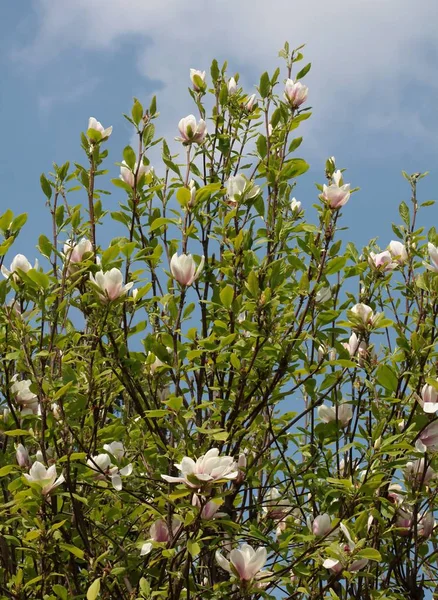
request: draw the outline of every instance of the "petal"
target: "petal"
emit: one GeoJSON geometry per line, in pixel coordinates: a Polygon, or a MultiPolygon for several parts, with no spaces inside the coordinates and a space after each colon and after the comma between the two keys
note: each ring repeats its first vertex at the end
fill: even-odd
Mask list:
{"type": "Polygon", "coordinates": [[[147,542],[142,545],[140,553],[140,556],[144,556],[148,554],[152,551],[153,546],[152,543],[148,542],[147,542]]]}
{"type": "Polygon", "coordinates": [[[216,560],[221,568],[230,573],[231,573],[230,562],[222,555],[220,551],[216,551],[215,556],[216,560]]]}
{"type": "Polygon", "coordinates": [[[111,476],[111,478],[112,484],[115,490],[120,491],[122,490],[122,481],[120,476],[119,473],[117,473],[111,476]]]}

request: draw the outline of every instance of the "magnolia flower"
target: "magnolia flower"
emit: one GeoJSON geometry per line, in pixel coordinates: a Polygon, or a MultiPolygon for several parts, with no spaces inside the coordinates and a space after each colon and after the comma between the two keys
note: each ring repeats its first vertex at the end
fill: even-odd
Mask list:
{"type": "MultiPolygon", "coordinates": [[[[330,287],[326,286],[328,287],[323,287],[318,290],[315,296],[315,301],[319,303],[325,302],[331,299],[332,295],[330,287]]],[[[334,360],[334,357],[333,359],[330,360],[334,360]]]]}
{"type": "Polygon", "coordinates": [[[424,412],[431,414],[438,411],[438,392],[436,388],[429,384],[425,384],[421,391],[421,398],[417,396],[417,400],[422,407],[424,412]]]}
{"type": "Polygon", "coordinates": [[[59,405],[56,403],[52,403],[51,406],[52,413],[53,415],[56,420],[60,420],[62,418],[62,414],[59,405]]]}
{"type": "Polygon", "coordinates": [[[257,105],[256,94],[253,94],[246,100],[245,107],[248,112],[252,112],[255,109],[257,105]]]}
{"type": "Polygon", "coordinates": [[[424,428],[421,432],[415,444],[416,449],[420,452],[433,451],[438,450],[438,421],[435,420],[424,428]]]}
{"type": "MultiPolygon", "coordinates": [[[[164,520],[160,519],[153,523],[149,530],[150,537],[149,541],[143,544],[141,550],[140,555],[143,556],[149,554],[153,548],[153,542],[160,543],[167,543],[170,539],[169,531],[167,523],[164,520]]],[[[172,519],[172,531],[174,537],[181,526],[181,522],[178,518],[174,517],[172,519]]]]}
{"type": "Polygon", "coordinates": [[[367,349],[367,343],[363,340],[359,342],[358,336],[353,332],[350,337],[348,342],[343,342],[342,345],[349,353],[351,358],[356,355],[356,353],[363,357],[366,355],[367,349]]]}
{"type": "Polygon", "coordinates": [[[218,482],[222,482],[222,480],[232,480],[237,478],[238,474],[238,468],[232,457],[228,456],[219,457],[219,450],[214,447],[195,461],[191,458],[185,456],[180,463],[175,465],[181,472],[180,476],[176,477],[165,475],[160,475],[163,479],[171,483],[183,483],[191,488],[198,488],[218,482]]]}
{"type": "Polygon", "coordinates": [[[86,253],[93,253],[93,247],[91,241],[84,237],[79,242],[75,243],[71,240],[67,240],[64,245],[63,252],[67,266],[67,272],[70,276],[77,268],[77,264],[82,262],[83,258],[86,253]]]}
{"type": "Polygon", "coordinates": [[[287,79],[285,86],[284,98],[288,101],[292,108],[296,109],[297,108],[306,101],[308,94],[308,87],[300,82],[295,82],[291,79],[287,79]]]}
{"type": "Polygon", "coordinates": [[[110,454],[119,461],[124,457],[125,453],[125,451],[124,446],[122,442],[114,441],[109,444],[106,444],[103,446],[104,450],[110,454]]]}
{"type": "MultiPolygon", "coordinates": [[[[159,358],[154,355],[155,357],[155,359],[153,363],[147,364],[147,366],[151,373],[154,374],[158,367],[166,366],[164,362],[162,362],[159,358]]],[[[154,353],[148,352],[148,357],[152,355],[154,353]]]]}
{"type": "Polygon", "coordinates": [[[339,209],[347,203],[350,197],[350,184],[343,184],[342,172],[338,169],[332,176],[333,183],[328,186],[324,183],[323,187],[323,191],[320,197],[324,201],[333,209],[339,209]]]}
{"type": "Polygon", "coordinates": [[[205,83],[206,73],[205,71],[202,71],[191,68],[190,71],[190,78],[193,86],[193,90],[195,91],[199,91],[202,89],[196,82],[195,77],[202,79],[202,83],[205,83]]]}
{"type": "Polygon", "coordinates": [[[31,468],[29,474],[24,474],[24,476],[27,480],[29,484],[35,484],[41,487],[42,494],[47,495],[66,480],[62,474],[57,478],[56,466],[52,464],[48,469],[40,462],[36,461],[31,468]]]}
{"type": "Polygon", "coordinates": [[[202,520],[210,520],[217,516],[223,516],[223,513],[218,513],[219,508],[222,504],[222,500],[219,501],[219,503],[214,500],[210,500],[204,504],[201,501],[198,495],[194,493],[192,500],[192,505],[202,510],[200,516],[202,520]]]}
{"type": "MultiPolygon", "coordinates": [[[[21,254],[17,254],[12,261],[9,271],[3,264],[1,267],[1,271],[4,277],[8,278],[12,275],[14,280],[16,281],[20,278],[17,270],[27,273],[32,267],[30,263],[26,257],[21,254]]],[[[36,260],[33,268],[37,269],[39,265],[38,260],[36,260]]]]}
{"type": "Polygon", "coordinates": [[[372,308],[367,305],[362,303],[359,303],[352,307],[351,312],[355,314],[362,322],[364,326],[370,325],[374,325],[376,321],[378,315],[374,315],[372,308]]]}
{"type": "Polygon", "coordinates": [[[22,414],[38,414],[39,403],[37,395],[29,389],[32,384],[31,380],[24,380],[18,381],[16,374],[13,378],[14,383],[11,387],[11,391],[15,398],[15,400],[22,408],[22,414]]]}
{"type": "Polygon", "coordinates": [[[187,145],[188,144],[195,143],[199,144],[203,142],[205,138],[206,134],[206,124],[204,120],[200,119],[198,124],[194,115],[188,115],[188,116],[180,120],[178,126],[181,136],[175,140],[180,141],[187,145]]]}
{"type": "MultiPolygon", "coordinates": [[[[95,119],[94,117],[90,117],[89,119],[88,126],[88,131],[91,130],[95,131],[101,134],[101,137],[99,141],[107,139],[111,135],[113,127],[111,126],[105,129],[100,122],[95,119]]],[[[88,132],[87,134],[90,139],[90,136],[88,132]]]]}
{"type": "Polygon", "coordinates": [[[420,486],[423,484],[427,485],[431,480],[435,478],[435,473],[433,469],[426,464],[425,458],[423,458],[413,461],[409,461],[406,465],[404,472],[405,478],[413,487],[420,486]]]}
{"type": "MultiPolygon", "coordinates": [[[[399,531],[397,532],[402,536],[406,536],[410,534],[414,526],[414,512],[412,508],[404,505],[402,507],[398,508],[395,521],[395,525],[399,531]]],[[[417,514],[417,535],[426,539],[430,537],[435,526],[435,521],[432,512],[425,511],[425,512],[417,514]]]]}
{"type": "Polygon", "coordinates": [[[201,257],[201,261],[196,269],[196,264],[191,254],[181,254],[179,257],[176,252],[172,257],[170,263],[170,268],[172,276],[183,286],[190,286],[193,282],[197,280],[204,266],[204,256],[201,257]]]}
{"type": "Polygon", "coordinates": [[[227,195],[230,203],[234,206],[236,206],[245,200],[249,200],[257,196],[260,192],[260,186],[255,185],[242,174],[239,174],[235,176],[230,176],[226,184],[227,195]]]}
{"type": "Polygon", "coordinates": [[[400,265],[404,263],[408,260],[408,256],[406,248],[400,241],[393,240],[388,244],[388,249],[393,259],[400,265]]]}
{"type": "Polygon", "coordinates": [[[236,81],[234,77],[231,77],[228,82],[228,86],[227,87],[229,96],[230,95],[234,95],[237,91],[237,85],[236,81]]]}
{"type": "Polygon", "coordinates": [[[188,203],[189,208],[193,208],[195,206],[196,202],[196,188],[195,183],[193,179],[191,179],[188,185],[190,193],[190,200],[188,203]]]}
{"type": "Polygon", "coordinates": [[[324,404],[318,407],[318,415],[321,420],[326,423],[335,422],[337,421],[342,427],[346,427],[353,416],[353,412],[352,408],[349,404],[345,403],[341,403],[338,405],[330,407],[324,404]]]}
{"type": "Polygon", "coordinates": [[[323,563],[324,567],[331,570],[338,575],[342,570],[346,570],[350,572],[356,572],[362,570],[368,563],[368,559],[360,559],[350,562],[350,556],[352,552],[354,552],[356,546],[352,539],[346,526],[342,523],[340,523],[340,527],[348,542],[347,544],[339,544],[339,552],[342,556],[342,560],[338,560],[331,558],[327,558],[323,563]]]}
{"type": "Polygon", "coordinates": [[[120,169],[120,179],[133,188],[143,175],[145,175],[151,171],[151,166],[145,165],[142,161],[139,166],[137,161],[132,170],[124,160],[122,163],[120,169]]]}
{"type": "Polygon", "coordinates": [[[398,266],[398,263],[393,260],[392,254],[388,251],[383,251],[383,252],[376,254],[374,252],[370,252],[368,261],[371,267],[377,270],[382,271],[390,271],[394,269],[398,266]]]}
{"type": "Polygon", "coordinates": [[[121,476],[125,477],[131,475],[133,470],[131,463],[121,469],[111,464],[111,459],[109,455],[105,453],[91,457],[91,458],[87,460],[87,466],[96,473],[95,478],[101,480],[105,480],[107,476],[110,478],[114,489],[118,491],[122,490],[122,481],[121,476]]]}
{"type": "Polygon", "coordinates": [[[236,483],[240,483],[244,482],[247,465],[247,459],[246,454],[243,452],[239,454],[239,455],[237,463],[238,471],[238,475],[236,478],[236,483]]]}
{"type": "Polygon", "coordinates": [[[325,536],[330,532],[332,528],[330,516],[326,513],[319,515],[313,520],[312,527],[312,533],[316,536],[321,537],[325,536]]]}
{"type": "Polygon", "coordinates": [[[112,268],[111,270],[104,272],[99,270],[94,277],[90,272],[90,281],[101,289],[103,293],[99,293],[99,296],[102,301],[106,303],[117,299],[123,295],[133,286],[133,282],[130,282],[123,286],[123,276],[120,270],[116,268],[112,268]]]}
{"type": "Polygon", "coordinates": [[[224,570],[234,575],[242,581],[246,581],[259,580],[272,574],[271,572],[262,570],[267,558],[267,551],[265,547],[260,547],[255,550],[248,544],[242,544],[241,549],[235,549],[230,552],[228,560],[222,555],[220,551],[216,551],[215,556],[218,563],[224,570]]]}
{"type": "Polygon", "coordinates": [[[302,205],[300,201],[297,201],[295,197],[293,197],[291,203],[291,209],[294,214],[298,214],[300,213],[302,209],[302,205]]]}
{"type": "Polygon", "coordinates": [[[22,468],[30,468],[31,464],[31,462],[28,450],[21,444],[21,443],[17,445],[16,450],[16,458],[18,465],[22,468]]]}
{"type": "Polygon", "coordinates": [[[437,272],[438,272],[438,247],[434,246],[433,244],[429,242],[428,245],[428,251],[431,264],[426,264],[426,268],[432,271],[437,272]]]}
{"type": "Polygon", "coordinates": [[[291,507],[290,503],[288,499],[283,497],[281,493],[276,487],[270,488],[264,496],[263,501],[263,505],[262,509],[266,517],[274,519],[283,519],[291,513],[291,507]]]}

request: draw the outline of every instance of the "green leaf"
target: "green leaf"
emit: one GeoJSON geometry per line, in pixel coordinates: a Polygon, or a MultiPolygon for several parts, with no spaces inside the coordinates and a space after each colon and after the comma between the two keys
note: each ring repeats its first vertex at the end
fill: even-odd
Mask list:
{"type": "Polygon", "coordinates": [[[378,550],[371,548],[365,548],[360,550],[356,555],[355,553],[355,558],[362,558],[379,562],[380,561],[382,560],[381,554],[378,550]]]}
{"type": "Polygon", "coordinates": [[[8,436],[14,437],[19,436],[33,436],[33,434],[26,430],[20,429],[16,429],[12,430],[6,431],[3,433],[8,436]]]}
{"type": "Polygon", "coordinates": [[[281,171],[281,176],[284,178],[289,179],[297,177],[302,174],[306,172],[309,168],[308,163],[303,159],[299,158],[295,158],[285,162],[285,163],[281,171]]]}
{"type": "Polygon", "coordinates": [[[123,158],[126,163],[131,169],[133,172],[135,168],[136,159],[136,156],[134,151],[130,146],[126,146],[123,151],[123,158]]]}
{"type": "Polygon", "coordinates": [[[84,551],[77,547],[73,545],[69,544],[61,543],[60,546],[62,549],[67,551],[75,556],[80,559],[84,559],[84,551]]]}
{"type": "Polygon", "coordinates": [[[328,275],[336,273],[343,269],[347,261],[347,257],[343,256],[339,256],[332,259],[328,262],[325,270],[325,274],[328,275]]]}
{"type": "Polygon", "coordinates": [[[257,139],[256,145],[258,153],[262,159],[266,157],[267,153],[267,141],[265,136],[263,135],[259,135],[257,139]]]}
{"type": "Polygon", "coordinates": [[[48,258],[50,258],[51,252],[52,254],[53,247],[50,241],[46,236],[42,234],[42,235],[39,236],[38,245],[41,253],[48,258]]]}
{"type": "Polygon", "coordinates": [[[36,270],[37,269],[30,269],[26,274],[31,280],[44,290],[47,290],[50,284],[50,280],[48,276],[44,273],[36,270]]]}
{"type": "Polygon", "coordinates": [[[233,300],[234,296],[234,292],[232,287],[230,285],[226,285],[220,292],[220,299],[223,306],[228,309],[231,307],[233,300]]]}
{"type": "Polygon", "coordinates": [[[0,217],[0,230],[5,233],[6,231],[10,229],[10,226],[13,220],[14,216],[13,212],[9,209],[0,217]]]}
{"type": "Polygon", "coordinates": [[[52,188],[50,183],[46,177],[44,173],[40,175],[40,182],[43,193],[45,194],[49,201],[52,195],[52,188]]]}
{"type": "Polygon", "coordinates": [[[1,468],[0,469],[0,477],[4,477],[16,469],[15,465],[7,465],[1,468]]]}
{"type": "Polygon", "coordinates": [[[189,189],[185,187],[179,187],[176,193],[176,198],[179,203],[182,207],[187,207],[191,199],[191,194],[189,189]]]}
{"type": "Polygon", "coordinates": [[[143,116],[143,108],[140,102],[136,99],[134,99],[134,102],[131,113],[134,123],[138,126],[143,116]]]}
{"type": "Polygon", "coordinates": [[[162,217],[158,217],[160,218],[155,219],[152,224],[151,223],[150,230],[151,232],[156,230],[160,228],[164,225],[171,224],[175,224],[178,222],[174,219],[166,218],[162,217]]]}
{"type": "Polygon", "coordinates": [[[264,72],[260,78],[259,91],[262,98],[266,98],[270,92],[271,86],[270,80],[269,76],[267,72],[264,72]]]}
{"type": "Polygon", "coordinates": [[[311,67],[311,63],[309,63],[299,71],[296,76],[295,79],[298,80],[302,78],[310,71],[311,67]]]}
{"type": "Polygon", "coordinates": [[[199,544],[195,541],[193,541],[189,539],[187,542],[187,547],[188,551],[192,558],[194,558],[200,554],[201,549],[199,544]]]}
{"type": "Polygon", "coordinates": [[[58,584],[54,584],[52,587],[53,592],[62,600],[68,600],[68,593],[67,589],[63,586],[58,584]]]}
{"type": "Polygon", "coordinates": [[[101,581],[98,577],[91,585],[88,589],[86,598],[88,599],[86,600],[96,600],[100,592],[101,581]]]}
{"type": "Polygon", "coordinates": [[[379,385],[380,385],[389,391],[393,392],[397,389],[398,383],[398,378],[396,374],[391,367],[387,365],[381,364],[378,368],[376,372],[376,379],[379,385]]]}
{"type": "Polygon", "coordinates": [[[406,225],[408,227],[410,227],[410,213],[409,208],[405,202],[401,202],[400,206],[399,207],[399,213],[403,221],[406,225]]]}
{"type": "Polygon", "coordinates": [[[210,70],[211,76],[213,83],[216,83],[217,79],[218,80],[220,73],[220,72],[217,60],[215,59],[213,59],[210,70]]]}
{"type": "Polygon", "coordinates": [[[303,139],[302,137],[298,137],[298,138],[293,139],[290,145],[289,146],[289,152],[292,152],[296,150],[301,144],[303,139]]]}

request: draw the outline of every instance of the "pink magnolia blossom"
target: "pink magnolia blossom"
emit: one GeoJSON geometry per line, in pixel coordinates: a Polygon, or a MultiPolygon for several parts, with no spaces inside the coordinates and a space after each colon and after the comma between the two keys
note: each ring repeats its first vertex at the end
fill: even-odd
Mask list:
{"type": "Polygon", "coordinates": [[[85,254],[93,252],[93,247],[91,241],[84,237],[79,242],[75,243],[71,240],[67,240],[64,246],[63,251],[65,262],[67,265],[67,272],[69,276],[76,271],[78,263],[81,263],[85,254]]]}
{"type": "Polygon", "coordinates": [[[292,108],[296,109],[301,105],[307,100],[308,92],[308,87],[300,82],[295,82],[291,79],[287,79],[285,86],[284,97],[291,106],[292,108]]]}
{"type": "Polygon", "coordinates": [[[262,569],[266,562],[267,558],[267,551],[265,547],[260,547],[255,550],[250,545],[245,543],[239,549],[235,549],[230,552],[228,560],[222,555],[220,551],[216,551],[216,559],[219,565],[226,571],[234,575],[242,581],[249,582],[255,580],[259,580],[266,577],[269,577],[272,573],[268,571],[263,571],[262,569]]]}
{"type": "Polygon", "coordinates": [[[191,488],[198,488],[212,485],[218,482],[222,483],[225,480],[233,480],[237,478],[238,474],[238,468],[236,463],[231,456],[219,456],[219,449],[213,448],[196,460],[196,461],[189,457],[184,457],[181,462],[175,465],[181,472],[180,476],[176,477],[165,475],[160,475],[163,479],[171,483],[182,483],[191,488]]]}
{"type": "MultiPolygon", "coordinates": [[[[97,132],[101,135],[100,141],[108,139],[112,132],[113,128],[112,126],[108,127],[109,128],[104,128],[102,124],[93,117],[90,117],[88,124],[88,131],[91,130],[97,132]]],[[[90,135],[87,136],[90,137],[90,135]]]]}
{"type": "Polygon", "coordinates": [[[327,535],[331,531],[332,527],[330,516],[326,513],[319,515],[313,520],[312,527],[312,532],[315,536],[322,537],[327,535]]]}
{"type": "Polygon", "coordinates": [[[190,71],[190,78],[193,86],[193,90],[196,91],[200,91],[201,87],[197,84],[195,77],[200,79],[205,84],[206,72],[202,71],[191,68],[190,71]]]}
{"type": "Polygon", "coordinates": [[[438,411],[438,393],[437,389],[433,386],[426,383],[422,388],[421,393],[421,397],[417,396],[417,400],[422,407],[424,412],[430,414],[438,411]]]}
{"type": "Polygon", "coordinates": [[[177,141],[181,141],[185,145],[194,143],[201,144],[204,140],[206,136],[206,124],[204,120],[200,119],[198,124],[194,115],[188,115],[188,116],[180,120],[178,126],[181,137],[177,138],[176,137],[177,141]]]}
{"type": "Polygon", "coordinates": [[[223,516],[224,513],[218,513],[219,509],[222,504],[222,500],[219,500],[219,503],[212,499],[205,503],[203,503],[198,495],[194,493],[192,500],[192,505],[197,507],[197,508],[201,509],[201,519],[206,520],[210,520],[216,517],[223,516]]]}
{"type": "MultiPolygon", "coordinates": [[[[403,536],[407,536],[411,534],[414,527],[414,512],[412,508],[404,505],[397,510],[395,524],[398,530],[399,535],[403,536]]],[[[432,534],[435,524],[433,513],[428,511],[425,511],[417,515],[417,535],[424,538],[429,538],[432,534]]]]}
{"type": "Polygon", "coordinates": [[[176,252],[172,257],[170,263],[170,269],[173,277],[183,286],[187,287],[197,280],[204,266],[204,256],[201,257],[201,261],[196,269],[196,264],[191,254],[181,254],[179,257],[176,252]]]}
{"type": "Polygon", "coordinates": [[[339,559],[328,558],[323,562],[323,566],[337,574],[341,573],[344,570],[351,572],[356,572],[364,569],[364,567],[369,563],[368,559],[351,560],[351,556],[354,552],[356,546],[352,539],[346,526],[342,523],[340,523],[340,527],[344,535],[347,539],[347,544],[339,544],[339,553],[343,557],[339,559]]]}
{"type": "Polygon", "coordinates": [[[292,512],[290,501],[276,488],[274,487],[269,489],[263,498],[263,511],[265,516],[277,520],[283,519],[292,512]]]}
{"type": "Polygon", "coordinates": [[[252,94],[252,95],[248,97],[245,103],[245,107],[248,112],[252,112],[257,106],[257,103],[256,94],[252,94]]]}
{"type": "Polygon", "coordinates": [[[16,374],[12,379],[14,382],[11,387],[11,391],[15,398],[16,403],[22,407],[21,413],[22,415],[29,414],[37,414],[39,409],[39,401],[37,395],[29,389],[32,384],[31,380],[18,380],[16,374]]]}
{"type": "Polygon", "coordinates": [[[430,451],[434,451],[438,449],[438,420],[435,420],[424,428],[421,432],[417,439],[415,446],[418,451],[423,452],[430,451]]]}
{"type": "MultiPolygon", "coordinates": [[[[168,526],[164,520],[160,519],[153,523],[149,530],[149,534],[150,536],[149,541],[143,544],[141,550],[140,555],[143,556],[148,554],[152,551],[153,547],[153,542],[160,543],[166,543],[170,541],[170,536],[168,526]]],[[[178,518],[174,517],[172,519],[172,533],[174,537],[177,534],[181,526],[181,522],[178,518]]]]}
{"type": "Polygon", "coordinates": [[[152,169],[149,165],[145,165],[142,161],[138,166],[138,162],[136,162],[132,170],[124,160],[122,162],[120,169],[120,179],[130,186],[130,187],[134,188],[136,184],[144,174],[148,174],[152,169]]]}
{"type": "Polygon", "coordinates": [[[18,465],[22,468],[30,468],[31,464],[31,462],[28,450],[21,444],[21,443],[17,445],[16,450],[16,457],[18,465]]]}
{"type": "Polygon", "coordinates": [[[40,462],[36,461],[32,466],[29,473],[24,475],[29,484],[35,484],[40,487],[43,495],[47,495],[54,489],[63,483],[66,480],[62,474],[57,478],[56,466],[52,464],[48,469],[40,462]]]}
{"type": "Polygon", "coordinates": [[[328,187],[325,183],[323,186],[323,191],[320,198],[327,203],[330,208],[336,210],[340,208],[346,204],[350,197],[350,184],[344,184],[341,171],[337,170],[332,176],[333,181],[328,187]]]}
{"type": "Polygon", "coordinates": [[[371,267],[379,271],[390,271],[395,269],[399,265],[393,258],[392,254],[388,250],[375,254],[374,252],[370,252],[368,261],[371,267]]]}
{"type": "Polygon", "coordinates": [[[405,479],[415,487],[422,485],[422,484],[427,485],[435,478],[436,474],[434,470],[426,464],[425,458],[421,458],[414,461],[410,461],[407,463],[404,471],[405,479]]]}
{"type": "Polygon", "coordinates": [[[340,403],[339,405],[333,406],[322,405],[318,407],[318,415],[321,420],[326,423],[335,422],[337,421],[342,427],[346,427],[353,416],[353,412],[352,408],[349,404],[345,403],[340,403]]]}
{"type": "Polygon", "coordinates": [[[112,268],[111,270],[104,272],[99,270],[94,277],[90,272],[90,280],[100,289],[102,293],[99,292],[99,296],[102,301],[106,303],[117,299],[124,295],[133,285],[133,281],[123,286],[123,276],[120,270],[116,268],[112,268]]]}

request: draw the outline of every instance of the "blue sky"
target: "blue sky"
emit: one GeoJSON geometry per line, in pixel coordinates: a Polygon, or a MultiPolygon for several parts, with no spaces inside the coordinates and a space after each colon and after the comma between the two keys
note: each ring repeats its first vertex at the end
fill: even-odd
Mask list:
{"type": "MultiPolygon", "coordinates": [[[[311,0],[301,6],[286,0],[264,2],[245,0],[190,1],[168,0],[153,3],[148,0],[31,0],[3,3],[0,27],[1,124],[2,140],[0,153],[1,208],[29,213],[29,221],[6,262],[20,251],[33,261],[38,234],[48,231],[49,221],[39,183],[39,174],[50,170],[52,162],[83,161],[78,139],[91,114],[114,129],[109,145],[109,166],[121,160],[121,150],[130,140],[131,132],[121,113],[129,111],[133,95],[147,105],[152,94],[157,94],[160,113],[158,133],[173,139],[179,119],[193,110],[187,91],[189,67],[208,70],[212,58],[229,61],[230,74],[239,71],[244,89],[251,93],[262,71],[275,69],[277,53],[287,38],[293,46],[306,42],[306,59],[314,64],[307,80],[314,116],[299,128],[305,140],[299,151],[312,168],[300,181],[295,194],[305,207],[316,201],[315,181],[322,182],[325,157],[335,155],[338,167],[347,168],[346,181],[361,188],[344,210],[344,223],[350,227],[351,236],[360,246],[377,235],[383,248],[392,237],[390,220],[398,221],[398,202],[409,199],[409,188],[400,175],[402,169],[410,172],[430,170],[430,176],[421,182],[420,199],[434,199],[438,180],[437,159],[437,77],[438,37],[435,30],[438,14],[437,0],[423,0],[415,6],[404,0],[311,0]]],[[[116,189],[112,197],[105,198],[106,207],[114,211],[122,194],[116,189]]],[[[437,225],[437,208],[429,208],[422,222],[437,225]]]]}

